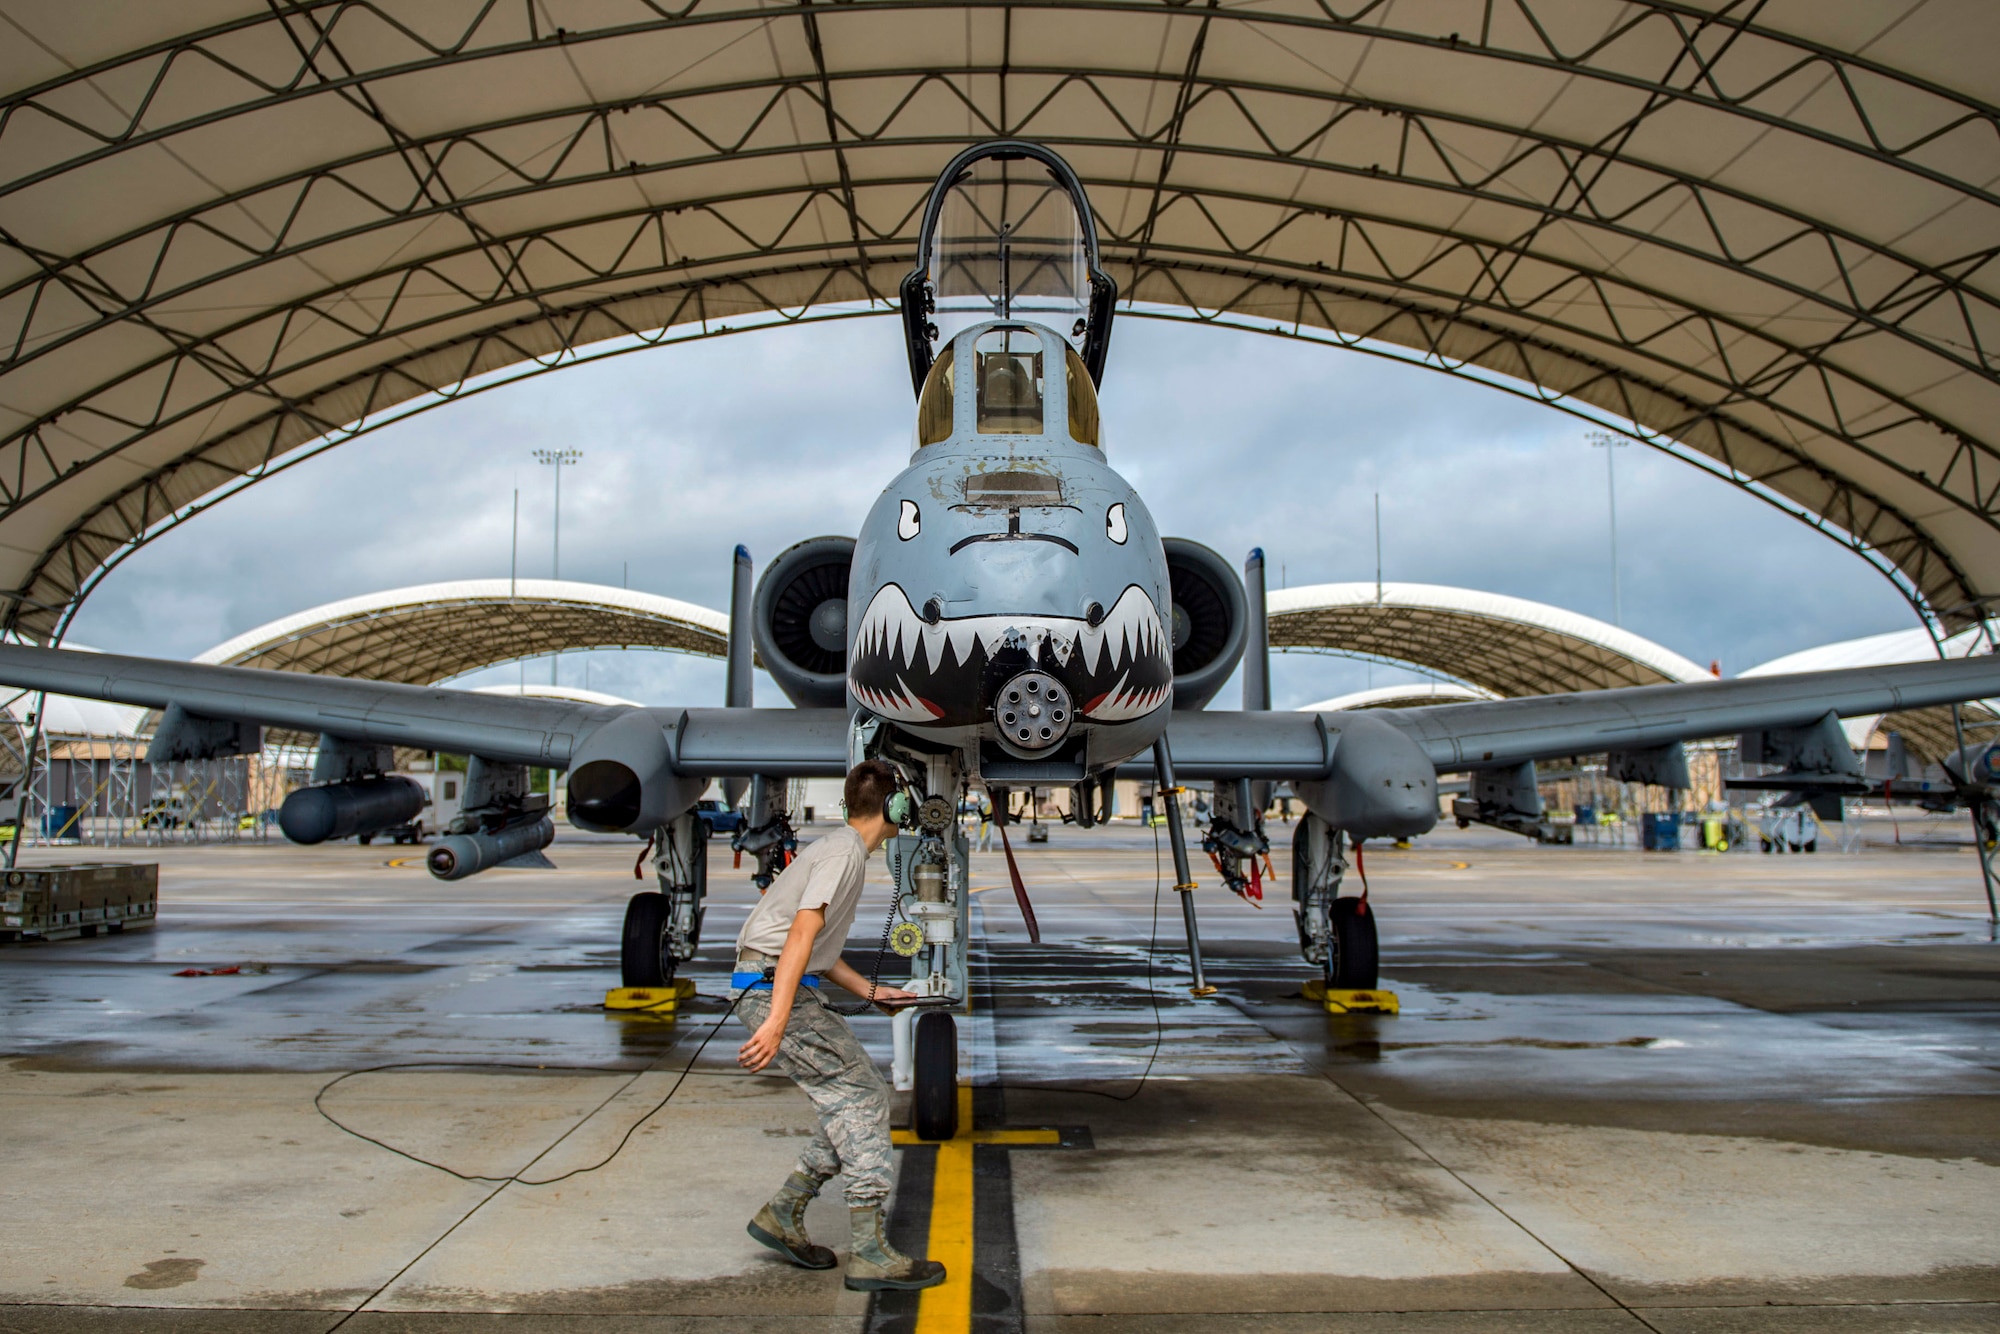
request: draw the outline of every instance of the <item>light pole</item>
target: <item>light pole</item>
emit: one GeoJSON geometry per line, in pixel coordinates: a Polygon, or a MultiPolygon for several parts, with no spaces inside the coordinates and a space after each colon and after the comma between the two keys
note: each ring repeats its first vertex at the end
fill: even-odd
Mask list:
{"type": "Polygon", "coordinates": [[[1615,466],[1615,449],[1626,446],[1629,441],[1608,432],[1592,432],[1586,437],[1592,446],[1606,448],[1609,523],[1610,567],[1612,594],[1613,624],[1622,627],[1622,608],[1619,573],[1616,521],[1615,466]]]}
{"type": "MultiPolygon", "coordinates": [[[[552,556],[552,579],[560,580],[560,504],[561,478],[564,467],[579,463],[583,455],[579,449],[566,448],[559,450],[537,449],[532,452],[537,462],[555,467],[554,512],[552,556]]],[[[551,685],[558,685],[559,648],[551,659],[551,685]]]]}

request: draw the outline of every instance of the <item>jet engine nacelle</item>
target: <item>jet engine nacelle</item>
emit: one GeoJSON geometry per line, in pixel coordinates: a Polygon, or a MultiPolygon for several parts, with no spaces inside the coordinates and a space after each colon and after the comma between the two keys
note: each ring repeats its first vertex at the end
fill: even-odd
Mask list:
{"type": "Polygon", "coordinates": [[[796,707],[843,707],[847,697],[848,603],[849,575],[856,543],[853,538],[830,536],[810,539],[790,547],[767,566],[755,589],[752,613],[754,644],[765,668],[796,707]]]}
{"type": "Polygon", "coordinates": [[[535,820],[490,831],[481,830],[442,837],[432,844],[426,856],[426,865],[433,877],[449,881],[463,878],[521,856],[542,850],[552,844],[555,834],[553,822],[545,815],[535,820]]]}
{"type": "Polygon", "coordinates": [[[1294,790],[1310,811],[1353,839],[1414,837],[1432,830],[1439,818],[1436,772],[1423,750],[1404,732],[1386,720],[1363,712],[1345,712],[1322,715],[1334,742],[1330,771],[1324,780],[1294,783],[1294,790]]]}
{"type": "Polygon", "coordinates": [[[419,817],[425,801],[424,787],[410,778],[392,775],[298,788],[287,795],[279,810],[279,828],[290,841],[309,845],[359,835],[367,835],[410,823],[419,817]]]}
{"type": "Polygon", "coordinates": [[[1172,602],[1173,693],[1174,709],[1200,709],[1217,693],[1237,667],[1245,648],[1248,616],[1247,603],[1241,580],[1229,563],[1211,549],[1186,539],[1164,538],[1163,542],[1168,567],[1172,602]]]}
{"type": "Polygon", "coordinates": [[[659,720],[642,709],[630,709],[586,735],[573,754],[567,782],[568,812],[571,823],[587,831],[649,833],[694,805],[708,780],[680,774],[673,766],[670,749],[659,720]]]}

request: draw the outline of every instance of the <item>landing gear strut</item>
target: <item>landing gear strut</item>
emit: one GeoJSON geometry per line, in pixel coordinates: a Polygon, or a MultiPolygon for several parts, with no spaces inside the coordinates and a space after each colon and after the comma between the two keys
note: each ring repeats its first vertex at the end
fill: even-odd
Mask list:
{"type": "Polygon", "coordinates": [[[698,946],[705,909],[706,875],[706,828],[691,811],[670,821],[657,835],[655,865],[660,890],[635,894],[628,903],[623,930],[621,954],[621,985],[628,987],[665,987],[673,982],[679,965],[692,958],[698,946]]]}
{"type": "Polygon", "coordinates": [[[1293,894],[1295,915],[1301,949],[1306,961],[1321,966],[1328,988],[1339,990],[1374,990],[1378,985],[1379,949],[1374,912],[1365,899],[1338,895],[1347,867],[1345,835],[1309,812],[1298,823],[1294,840],[1293,894]]]}
{"type": "Polygon", "coordinates": [[[971,848],[956,814],[969,778],[957,753],[927,754],[907,750],[884,737],[875,719],[859,722],[849,744],[852,759],[880,758],[896,766],[920,795],[913,829],[905,827],[883,846],[893,880],[902,941],[895,948],[909,960],[909,977],[902,987],[918,996],[950,998],[950,1007],[899,1010],[894,1018],[896,1087],[912,1092],[911,1125],[920,1140],[952,1139],[958,1128],[958,1057],[955,1020],[949,1010],[963,1007],[970,993],[967,948],[970,924],[969,865],[971,848]]]}

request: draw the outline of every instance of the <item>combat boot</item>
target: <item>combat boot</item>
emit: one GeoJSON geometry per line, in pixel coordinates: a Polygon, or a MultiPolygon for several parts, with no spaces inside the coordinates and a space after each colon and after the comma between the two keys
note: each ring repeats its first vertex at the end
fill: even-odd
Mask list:
{"type": "Polygon", "coordinates": [[[946,1280],[945,1266],[936,1261],[912,1259],[890,1246],[882,1230],[882,1208],[878,1205],[851,1208],[852,1247],[845,1277],[845,1288],[857,1291],[911,1291],[937,1286],[946,1280]]]}
{"type": "Polygon", "coordinates": [[[804,1217],[808,1204],[817,1195],[820,1183],[795,1170],[775,1197],[759,1210],[747,1228],[748,1234],[762,1244],[778,1252],[799,1267],[814,1270],[827,1270],[837,1266],[837,1256],[830,1249],[812,1242],[805,1229],[804,1217]]]}

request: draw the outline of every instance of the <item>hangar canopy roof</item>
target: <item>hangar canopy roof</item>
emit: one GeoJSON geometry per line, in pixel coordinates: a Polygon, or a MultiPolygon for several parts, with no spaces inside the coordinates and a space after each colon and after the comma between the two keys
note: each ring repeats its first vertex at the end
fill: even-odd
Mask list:
{"type": "Polygon", "coordinates": [[[1492,692],[1448,682],[1421,682],[1370,688],[1299,706],[1297,712],[1333,712],[1356,709],[1407,708],[1459,702],[1476,702],[1496,698],[1492,692]]]}
{"type": "Polygon", "coordinates": [[[1335,583],[1274,590],[1266,594],[1272,647],[1317,650],[1397,661],[1438,672],[1500,698],[1708,679],[1708,674],[1694,663],[1649,640],[1592,618],[1522,599],[1450,587],[1396,583],[1375,583],[1335,583]]]}
{"type": "Polygon", "coordinates": [[[422,685],[448,680],[492,665],[552,652],[600,648],[659,648],[717,657],[726,655],[729,622],[724,614],[664,596],[569,581],[496,579],[439,583],[364,595],[306,610],[253,629],[199,655],[196,662],[300,671],[422,685]]]}
{"type": "Polygon", "coordinates": [[[1033,5],[937,0],[593,0],[221,0],[0,6],[0,459],[0,622],[38,636],[55,630],[97,573],[138,540],[297,455],[504,370],[556,367],[611,340],[888,305],[911,254],[923,187],[968,142],[1007,135],[1042,140],[1068,157],[1092,193],[1110,271],[1141,310],[1401,349],[1454,372],[1506,378],[1611,418],[1844,536],[1953,626],[2000,590],[1999,133],[1990,0],[1722,3],[1711,0],[1269,0],[1224,7],[1141,0],[1053,0],[1033,5]]]}

